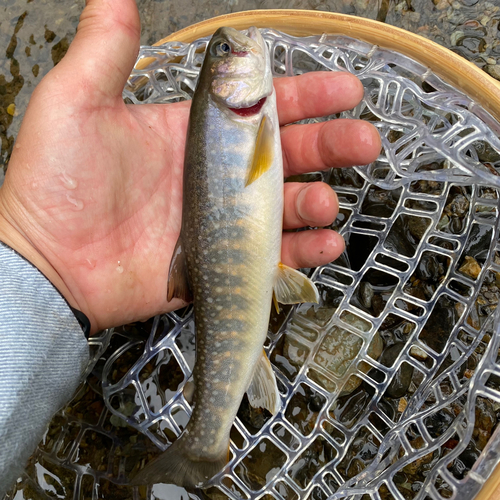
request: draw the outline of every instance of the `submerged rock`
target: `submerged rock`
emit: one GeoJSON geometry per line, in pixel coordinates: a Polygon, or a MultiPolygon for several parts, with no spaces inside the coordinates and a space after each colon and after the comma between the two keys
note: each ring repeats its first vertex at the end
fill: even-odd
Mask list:
{"type": "MultiPolygon", "coordinates": [[[[327,333],[322,341],[315,358],[315,362],[326,370],[330,372],[336,377],[342,377],[351,365],[357,358],[363,344],[363,339],[359,336],[335,324],[327,333]]],[[[383,342],[378,332],[376,332],[367,350],[368,355],[374,359],[378,359],[383,350],[383,342]]],[[[342,391],[342,395],[348,394],[358,387],[361,383],[361,379],[352,376],[348,384],[345,384],[342,391]]],[[[365,373],[369,372],[369,365],[361,363],[359,368],[365,373]]]]}

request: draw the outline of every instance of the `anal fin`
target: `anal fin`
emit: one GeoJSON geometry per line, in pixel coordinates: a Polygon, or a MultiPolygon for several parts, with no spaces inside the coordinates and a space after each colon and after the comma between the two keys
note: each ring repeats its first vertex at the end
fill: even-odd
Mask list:
{"type": "Polygon", "coordinates": [[[255,368],[253,378],[246,392],[250,405],[256,408],[265,408],[273,415],[279,411],[280,405],[280,396],[277,385],[275,376],[270,362],[265,352],[262,350],[262,355],[259,359],[255,368]]]}
{"type": "Polygon", "coordinates": [[[175,247],[170,265],[167,292],[167,300],[170,301],[174,298],[178,298],[188,302],[192,302],[192,296],[189,284],[185,255],[182,249],[181,235],[180,235],[175,247]]]}
{"type": "Polygon", "coordinates": [[[276,300],[284,304],[291,304],[308,302],[319,303],[319,294],[315,284],[306,276],[302,273],[281,263],[280,262],[277,281],[274,286],[274,293],[276,300]]]}

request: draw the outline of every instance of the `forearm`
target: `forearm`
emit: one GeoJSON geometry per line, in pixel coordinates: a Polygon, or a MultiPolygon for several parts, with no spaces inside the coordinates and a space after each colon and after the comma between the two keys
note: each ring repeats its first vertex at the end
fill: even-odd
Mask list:
{"type": "Polygon", "coordinates": [[[42,437],[53,414],[71,398],[79,383],[88,360],[88,345],[81,328],[67,303],[49,281],[33,266],[7,246],[0,244],[0,445],[0,498],[22,472],[27,460],[42,437]]]}

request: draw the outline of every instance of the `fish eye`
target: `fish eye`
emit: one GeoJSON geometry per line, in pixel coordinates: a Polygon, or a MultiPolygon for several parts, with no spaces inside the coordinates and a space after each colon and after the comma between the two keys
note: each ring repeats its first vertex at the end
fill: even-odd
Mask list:
{"type": "Polygon", "coordinates": [[[228,43],[224,42],[223,42],[219,44],[217,48],[218,50],[216,51],[220,54],[218,55],[222,55],[230,53],[231,49],[231,48],[228,43]]]}

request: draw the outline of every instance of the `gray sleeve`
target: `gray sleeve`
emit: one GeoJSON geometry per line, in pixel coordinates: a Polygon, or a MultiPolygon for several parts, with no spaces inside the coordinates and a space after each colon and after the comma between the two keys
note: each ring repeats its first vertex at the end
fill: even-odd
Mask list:
{"type": "Polygon", "coordinates": [[[67,303],[49,281],[33,266],[10,248],[0,243],[0,499],[22,472],[27,461],[41,439],[52,417],[72,396],[78,385],[89,358],[88,345],[81,328],[67,303]]]}

